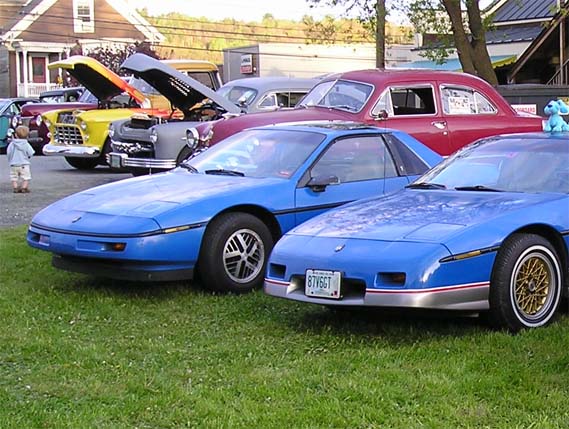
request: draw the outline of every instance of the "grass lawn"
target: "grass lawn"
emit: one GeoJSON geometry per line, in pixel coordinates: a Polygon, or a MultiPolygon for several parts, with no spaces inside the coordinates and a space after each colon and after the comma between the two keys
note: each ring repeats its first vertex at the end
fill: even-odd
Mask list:
{"type": "Polygon", "coordinates": [[[0,428],[451,428],[569,428],[569,317],[564,313],[552,326],[515,335],[492,331],[477,319],[395,312],[337,313],[319,307],[294,303],[265,296],[261,290],[245,296],[214,295],[193,284],[126,284],[67,273],[50,267],[50,254],[27,248],[24,227],[0,230],[0,428]]]}

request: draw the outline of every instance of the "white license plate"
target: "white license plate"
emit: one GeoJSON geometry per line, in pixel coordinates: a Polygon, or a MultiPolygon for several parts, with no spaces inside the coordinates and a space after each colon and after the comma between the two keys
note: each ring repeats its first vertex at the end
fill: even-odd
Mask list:
{"type": "Polygon", "coordinates": [[[340,299],[341,273],[336,271],[310,270],[306,270],[305,291],[306,296],[319,297],[325,298],[340,299]]]}
{"type": "Polygon", "coordinates": [[[111,154],[110,157],[110,166],[114,168],[121,168],[122,166],[122,157],[120,156],[111,154]]]}

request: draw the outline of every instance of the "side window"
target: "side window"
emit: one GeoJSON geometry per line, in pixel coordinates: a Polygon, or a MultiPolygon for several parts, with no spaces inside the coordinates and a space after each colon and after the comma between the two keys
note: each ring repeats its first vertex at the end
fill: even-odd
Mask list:
{"type": "Polygon", "coordinates": [[[266,95],[259,104],[259,108],[266,109],[274,109],[278,107],[277,100],[277,96],[273,93],[266,95]]]}
{"type": "Polygon", "coordinates": [[[391,88],[390,93],[394,116],[413,115],[429,115],[436,114],[433,88],[429,86],[424,86],[420,87],[409,87],[391,88]]]}
{"type": "Polygon", "coordinates": [[[471,88],[453,87],[445,86],[441,88],[441,95],[443,108],[443,112],[448,115],[462,115],[485,114],[494,114],[498,111],[490,102],[488,99],[478,92],[471,88]]]}
{"type": "Polygon", "coordinates": [[[333,175],[337,176],[341,183],[378,179],[397,176],[395,165],[380,136],[362,136],[337,140],[328,148],[324,154],[313,166],[311,170],[310,176],[314,177],[322,175],[333,175]]]}
{"type": "Polygon", "coordinates": [[[15,103],[13,103],[12,105],[11,103],[9,110],[11,114],[18,114],[20,111],[20,106],[15,103]]]}
{"type": "Polygon", "coordinates": [[[289,105],[286,107],[295,107],[298,103],[306,94],[306,92],[292,92],[288,94],[289,98],[289,105]]]}
{"type": "Polygon", "coordinates": [[[212,76],[209,72],[188,72],[184,74],[186,74],[190,77],[194,79],[211,89],[215,90],[216,86],[213,81],[212,76]]]}
{"type": "Polygon", "coordinates": [[[390,134],[386,134],[384,137],[392,150],[396,152],[398,160],[398,170],[401,175],[418,175],[422,174],[428,170],[429,166],[403,143],[396,137],[390,134]]]}

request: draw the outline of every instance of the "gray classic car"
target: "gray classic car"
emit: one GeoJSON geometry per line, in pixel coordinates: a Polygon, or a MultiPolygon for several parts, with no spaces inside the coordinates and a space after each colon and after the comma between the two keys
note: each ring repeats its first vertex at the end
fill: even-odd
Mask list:
{"type": "Polygon", "coordinates": [[[187,143],[186,130],[195,126],[197,122],[216,120],[224,116],[238,115],[243,113],[275,110],[282,107],[293,107],[296,102],[319,81],[315,79],[269,78],[254,78],[242,79],[228,83],[215,92],[189,77],[153,59],[133,56],[124,61],[123,67],[147,82],[163,95],[167,97],[178,112],[166,120],[146,115],[136,115],[127,120],[122,120],[111,123],[109,131],[112,148],[108,161],[111,167],[128,169],[133,175],[139,175],[162,171],[173,168],[190,155],[193,150],[187,143]]]}
{"type": "Polygon", "coordinates": [[[281,108],[293,108],[304,96],[308,91],[320,81],[319,79],[278,77],[254,77],[234,80],[227,83],[220,88],[217,93],[223,96],[240,107],[251,113],[255,112],[272,111],[281,108]]]}
{"type": "Polygon", "coordinates": [[[143,114],[135,114],[130,118],[113,122],[109,125],[109,134],[112,150],[106,158],[112,168],[125,168],[136,175],[173,168],[190,154],[191,150],[186,144],[186,130],[189,123],[194,125],[199,122],[219,119],[225,114],[240,114],[242,109],[217,94],[204,84],[164,63],[142,54],[135,54],[125,60],[121,67],[144,81],[159,93],[167,98],[174,108],[170,117],[165,118],[143,114]]]}

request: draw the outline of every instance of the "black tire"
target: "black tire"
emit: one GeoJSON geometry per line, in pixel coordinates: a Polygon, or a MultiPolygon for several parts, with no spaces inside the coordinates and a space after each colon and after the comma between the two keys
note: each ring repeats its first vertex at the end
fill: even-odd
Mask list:
{"type": "Polygon", "coordinates": [[[65,157],[65,159],[69,165],[79,170],[91,170],[95,168],[99,163],[99,158],[85,158],[69,157],[65,157]]]}
{"type": "Polygon", "coordinates": [[[557,253],[551,244],[544,237],[534,234],[520,234],[513,235],[504,242],[496,258],[491,276],[490,293],[490,320],[495,327],[507,329],[513,333],[526,328],[534,328],[546,325],[552,320],[559,305],[563,280],[561,265],[557,253]]]}
{"type": "Polygon", "coordinates": [[[193,150],[186,146],[184,146],[182,150],[180,152],[176,160],[176,166],[179,166],[181,163],[183,161],[189,157],[193,152],[193,150]]]}
{"type": "Polygon", "coordinates": [[[246,213],[237,212],[222,215],[212,221],[207,228],[202,241],[198,265],[200,277],[205,286],[212,290],[227,292],[244,293],[261,286],[264,278],[266,262],[274,244],[272,236],[268,228],[261,220],[254,216],[246,213]]]}

